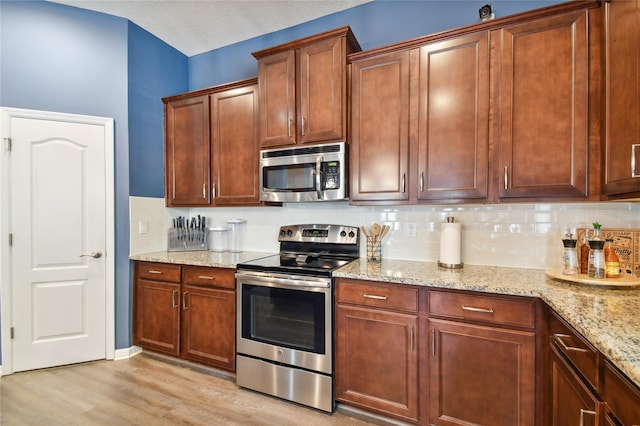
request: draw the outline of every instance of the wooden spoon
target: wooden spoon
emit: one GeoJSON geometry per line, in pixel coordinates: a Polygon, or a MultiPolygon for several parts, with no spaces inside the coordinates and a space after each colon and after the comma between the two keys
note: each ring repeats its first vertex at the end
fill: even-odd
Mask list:
{"type": "Polygon", "coordinates": [[[382,229],[380,225],[378,223],[374,223],[372,226],[371,233],[374,238],[375,239],[377,240],[379,235],[380,235],[382,229]]]}

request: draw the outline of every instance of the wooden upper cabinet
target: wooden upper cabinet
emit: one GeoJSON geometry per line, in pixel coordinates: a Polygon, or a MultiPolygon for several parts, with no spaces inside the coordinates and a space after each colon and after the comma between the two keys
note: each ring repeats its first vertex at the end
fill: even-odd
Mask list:
{"type": "Polygon", "coordinates": [[[258,60],[259,95],[260,101],[260,147],[274,147],[307,143],[319,143],[339,141],[346,141],[347,115],[347,84],[346,55],[361,49],[348,26],[303,39],[253,53],[258,60]]]}
{"type": "Polygon", "coordinates": [[[495,88],[493,92],[496,114],[494,123],[499,155],[496,172],[500,198],[556,198],[584,200],[588,193],[589,93],[589,10],[578,10],[556,15],[548,16],[494,30],[491,39],[494,52],[495,88]]]}
{"type": "Polygon", "coordinates": [[[260,114],[260,145],[264,147],[273,146],[290,145],[296,143],[295,119],[296,115],[295,100],[295,51],[291,50],[274,54],[259,60],[258,67],[260,98],[259,106],[260,114]]]}
{"type": "Polygon", "coordinates": [[[211,95],[212,151],[212,191],[215,195],[214,202],[216,206],[229,205],[242,205],[259,204],[259,195],[258,96],[258,86],[255,81],[250,84],[242,84],[238,87],[231,87],[211,95]]]}
{"type": "Polygon", "coordinates": [[[350,200],[355,201],[409,201],[408,183],[409,171],[410,80],[410,51],[399,51],[352,62],[351,114],[350,173],[350,200]]]}
{"type": "Polygon", "coordinates": [[[258,85],[255,78],[165,98],[165,120],[166,206],[171,207],[245,205],[259,205],[258,85]]]}
{"type": "Polygon", "coordinates": [[[602,193],[606,195],[625,194],[636,196],[640,193],[640,25],[640,0],[612,0],[604,3],[604,41],[603,52],[605,60],[605,95],[604,150],[605,160],[602,193]]]}
{"type": "Polygon", "coordinates": [[[167,207],[180,206],[198,206],[209,205],[211,201],[209,188],[210,182],[210,139],[209,116],[209,99],[206,94],[192,97],[165,101],[165,191],[166,203],[167,207]]]}
{"type": "Polygon", "coordinates": [[[483,32],[466,35],[444,41],[431,43],[420,48],[420,90],[419,112],[417,198],[423,200],[482,199],[488,197],[489,97],[489,32],[483,32]]]}

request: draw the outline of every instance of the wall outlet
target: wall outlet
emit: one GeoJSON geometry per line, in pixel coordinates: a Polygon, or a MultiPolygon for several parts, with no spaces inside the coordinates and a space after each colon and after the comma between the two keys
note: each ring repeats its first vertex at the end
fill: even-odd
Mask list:
{"type": "Polygon", "coordinates": [[[407,237],[416,237],[417,233],[417,223],[415,222],[406,222],[405,225],[405,233],[407,237]]]}
{"type": "Polygon", "coordinates": [[[138,224],[138,233],[141,234],[147,234],[148,232],[148,222],[146,221],[140,220],[138,224]]]}

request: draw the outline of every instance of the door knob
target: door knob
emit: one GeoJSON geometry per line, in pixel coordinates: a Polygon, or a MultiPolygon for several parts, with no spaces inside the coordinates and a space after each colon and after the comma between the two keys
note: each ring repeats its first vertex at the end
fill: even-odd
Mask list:
{"type": "Polygon", "coordinates": [[[97,252],[93,252],[90,254],[83,254],[78,257],[89,257],[98,258],[102,257],[102,254],[104,254],[100,251],[95,251],[97,252]]]}

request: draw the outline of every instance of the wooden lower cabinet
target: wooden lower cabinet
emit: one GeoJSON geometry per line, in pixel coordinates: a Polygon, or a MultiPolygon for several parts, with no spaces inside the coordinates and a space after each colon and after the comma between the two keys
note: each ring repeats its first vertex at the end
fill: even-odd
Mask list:
{"type": "Polygon", "coordinates": [[[134,344],[171,355],[179,356],[180,312],[178,308],[180,293],[180,283],[175,283],[137,279],[135,286],[135,303],[134,344]]]}
{"type": "Polygon", "coordinates": [[[360,284],[351,280],[342,280],[338,285],[338,304],[336,312],[336,399],[341,402],[385,415],[411,422],[418,422],[418,336],[417,291],[399,286],[388,286],[372,284],[360,284]],[[399,305],[404,305],[407,299],[415,311],[411,313],[397,310],[399,305]]]}
{"type": "Polygon", "coordinates": [[[492,426],[535,425],[535,336],[533,332],[513,330],[429,318],[429,330],[432,340],[432,351],[429,363],[429,423],[440,425],[483,425],[492,426]]]}
{"type": "Polygon", "coordinates": [[[602,406],[597,397],[590,389],[584,381],[574,370],[556,349],[552,347],[550,360],[551,372],[550,378],[551,386],[551,414],[550,418],[552,426],[592,426],[603,425],[602,416],[602,406]]]}
{"type": "Polygon", "coordinates": [[[136,262],[134,285],[134,344],[155,351],[231,371],[235,371],[235,331],[236,307],[234,270],[186,265],[173,265],[149,262],[136,262]],[[149,275],[157,277],[154,281],[147,279],[149,275]]]}

